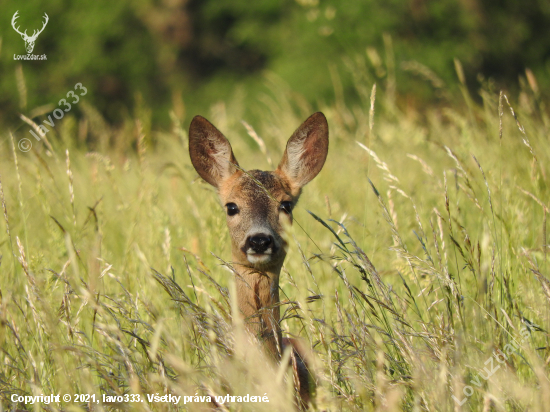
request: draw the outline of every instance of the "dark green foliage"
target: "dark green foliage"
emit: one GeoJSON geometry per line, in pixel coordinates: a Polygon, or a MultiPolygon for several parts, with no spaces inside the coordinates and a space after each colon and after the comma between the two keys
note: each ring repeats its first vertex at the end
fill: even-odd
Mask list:
{"type": "Polygon", "coordinates": [[[169,111],[175,100],[181,99],[195,113],[234,93],[236,85],[246,83],[252,91],[265,71],[273,72],[310,103],[333,99],[335,81],[342,84],[343,98],[354,100],[358,98],[354,77],[361,76],[427,103],[440,96],[438,92],[444,84],[452,83],[456,75],[453,60],[458,59],[463,65],[468,86],[478,90],[477,78],[490,79],[508,87],[530,67],[543,90],[550,82],[550,4],[542,0],[528,2],[481,0],[456,1],[394,0],[385,1],[363,0],[236,0],[110,1],[78,2],[30,0],[22,3],[12,0],[0,3],[3,23],[0,27],[1,46],[0,85],[0,124],[19,125],[16,113],[35,114],[31,110],[44,105],[55,105],[76,82],[82,83],[92,91],[86,99],[109,120],[116,123],[130,117],[138,94],[153,107],[154,124],[167,124],[169,111]],[[25,54],[23,41],[9,24],[16,9],[20,13],[19,24],[30,32],[39,27],[44,11],[50,16],[49,24],[37,40],[34,54],[47,54],[48,61],[14,61],[13,54],[25,54]],[[16,71],[20,62],[26,89],[18,81],[16,71]]]}

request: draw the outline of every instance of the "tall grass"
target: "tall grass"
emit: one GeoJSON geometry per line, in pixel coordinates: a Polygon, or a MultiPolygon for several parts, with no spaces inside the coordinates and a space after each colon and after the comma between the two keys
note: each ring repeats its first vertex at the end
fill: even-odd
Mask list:
{"type": "MultiPolygon", "coordinates": [[[[313,368],[318,383],[313,410],[545,411],[550,401],[549,364],[550,292],[547,228],[548,203],[549,119],[543,98],[527,84],[518,99],[482,89],[483,102],[450,100],[439,108],[398,108],[383,90],[365,86],[364,106],[339,101],[319,107],[329,118],[331,144],[327,163],[319,176],[304,189],[289,236],[291,245],[282,274],[282,329],[314,349],[313,368]]],[[[219,410],[289,410],[293,404],[293,379],[286,363],[271,365],[252,344],[234,314],[229,240],[223,212],[212,189],[198,179],[187,155],[187,118],[174,118],[171,132],[152,132],[146,109],[124,127],[111,130],[93,109],[87,106],[80,124],[70,117],[49,136],[52,148],[37,144],[26,154],[16,148],[26,130],[2,134],[0,199],[3,207],[0,278],[0,410],[36,408],[11,402],[11,395],[94,394],[101,402],[54,402],[46,407],[51,410],[208,410],[214,403],[194,402],[176,406],[158,402],[103,402],[102,395],[149,394],[188,396],[268,396],[269,403],[234,403],[218,405],[219,410]],[[85,144],[86,136],[99,136],[96,152],[85,144]]],[[[239,100],[215,104],[206,116],[229,137],[240,164],[247,168],[268,168],[268,161],[276,164],[293,129],[314,110],[283,87],[274,87],[254,110],[261,123],[241,123],[244,110],[239,100]]]]}

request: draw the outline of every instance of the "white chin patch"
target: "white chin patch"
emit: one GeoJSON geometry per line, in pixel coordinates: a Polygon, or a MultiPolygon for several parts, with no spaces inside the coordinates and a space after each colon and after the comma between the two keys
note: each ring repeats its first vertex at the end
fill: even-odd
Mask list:
{"type": "Polygon", "coordinates": [[[264,264],[270,262],[272,258],[272,255],[269,249],[266,253],[259,254],[257,253],[247,253],[247,259],[251,264],[255,265],[264,264]]]}

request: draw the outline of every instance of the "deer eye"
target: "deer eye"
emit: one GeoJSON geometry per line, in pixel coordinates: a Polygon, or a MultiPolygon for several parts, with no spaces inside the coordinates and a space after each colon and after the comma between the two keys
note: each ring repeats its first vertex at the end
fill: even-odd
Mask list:
{"type": "Polygon", "coordinates": [[[291,214],[292,210],[292,202],[288,201],[282,201],[280,205],[280,209],[284,212],[288,214],[291,214]]]}
{"type": "Polygon", "coordinates": [[[239,213],[239,209],[237,205],[234,203],[228,203],[227,205],[226,203],[227,213],[229,216],[233,216],[239,213]]]}

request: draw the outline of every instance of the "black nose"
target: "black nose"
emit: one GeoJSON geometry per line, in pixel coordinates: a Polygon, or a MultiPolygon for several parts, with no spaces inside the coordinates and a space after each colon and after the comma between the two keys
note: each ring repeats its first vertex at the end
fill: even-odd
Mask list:
{"type": "Polygon", "coordinates": [[[270,236],[263,234],[256,234],[258,235],[250,236],[247,240],[248,245],[247,249],[252,249],[256,253],[263,253],[273,245],[273,240],[272,236],[270,236]]]}

